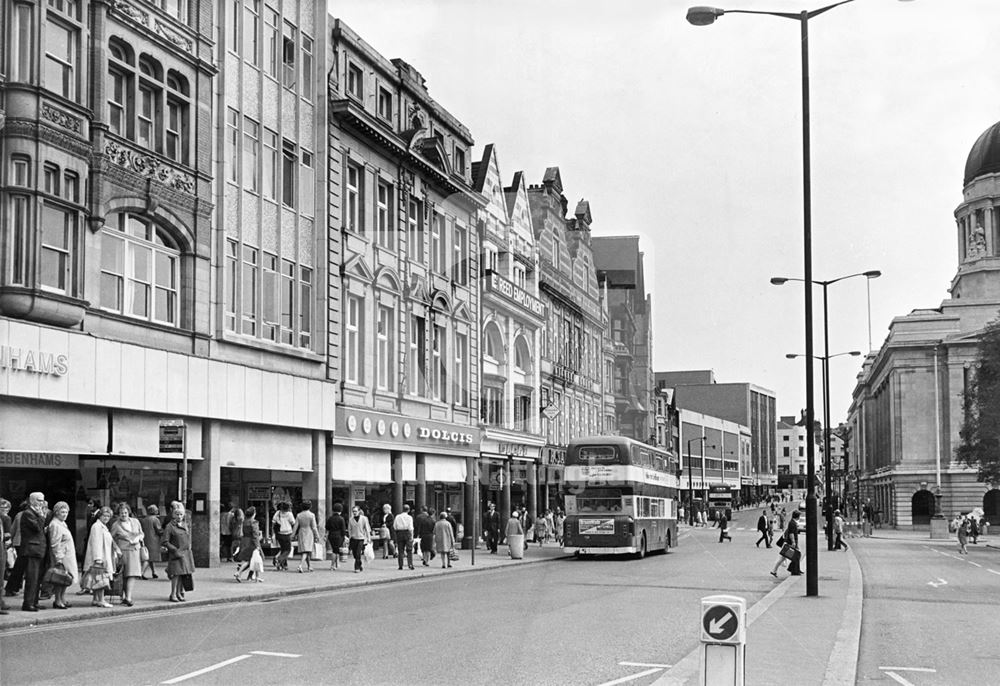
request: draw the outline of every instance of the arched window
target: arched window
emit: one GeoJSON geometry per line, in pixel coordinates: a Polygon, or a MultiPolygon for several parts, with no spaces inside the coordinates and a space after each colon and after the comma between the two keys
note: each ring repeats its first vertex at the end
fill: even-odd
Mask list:
{"type": "Polygon", "coordinates": [[[163,230],[147,220],[127,213],[122,213],[111,219],[102,230],[101,287],[100,308],[129,316],[174,326],[179,324],[179,249],[163,230]]]}
{"type": "Polygon", "coordinates": [[[486,325],[483,334],[483,349],[485,357],[492,361],[499,363],[503,363],[505,357],[504,353],[503,336],[498,326],[495,322],[491,322],[486,325]]]}
{"type": "Polygon", "coordinates": [[[518,336],[514,345],[514,366],[517,371],[526,374],[530,373],[532,366],[531,352],[527,342],[523,336],[518,336]]]}

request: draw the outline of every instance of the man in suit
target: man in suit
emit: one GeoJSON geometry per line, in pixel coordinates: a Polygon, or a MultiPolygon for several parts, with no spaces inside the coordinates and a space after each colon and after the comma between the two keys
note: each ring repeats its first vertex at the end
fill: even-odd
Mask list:
{"type": "Polygon", "coordinates": [[[20,523],[21,547],[19,555],[26,558],[24,577],[24,595],[22,605],[22,611],[37,612],[39,599],[43,562],[48,547],[45,531],[45,500],[42,492],[34,492],[29,495],[29,505],[22,515],[20,523]]]}
{"type": "Polygon", "coordinates": [[[487,535],[487,542],[491,554],[496,554],[498,548],[500,528],[500,518],[499,514],[496,510],[494,503],[490,502],[488,505],[488,510],[485,516],[483,525],[487,535]]]}
{"type": "MultiPolygon", "coordinates": [[[[9,531],[11,523],[7,515],[11,504],[7,500],[0,499],[0,580],[2,580],[5,574],[9,531]]],[[[8,614],[8,610],[3,598],[2,592],[0,595],[0,615],[4,615],[8,614]]]]}

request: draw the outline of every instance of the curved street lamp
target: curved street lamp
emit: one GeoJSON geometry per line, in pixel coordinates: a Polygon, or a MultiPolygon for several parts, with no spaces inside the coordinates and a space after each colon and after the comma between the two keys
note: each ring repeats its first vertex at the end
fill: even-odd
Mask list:
{"type": "MultiPolygon", "coordinates": [[[[809,284],[812,280],[811,199],[811,173],[808,48],[808,20],[852,0],[842,0],[815,10],[795,13],[742,10],[727,10],[706,6],[696,6],[689,9],[686,16],[688,22],[696,26],[710,25],[725,14],[760,14],[795,20],[800,23],[801,44],[803,181],[803,279],[809,284]]],[[[807,498],[806,530],[807,596],[818,596],[818,559],[815,505],[816,501],[814,481],[813,452],[812,441],[807,446],[809,460],[810,480],[807,498]]],[[[804,309],[805,331],[805,351],[808,356],[813,356],[813,337],[812,332],[813,308],[811,288],[805,288],[804,309]]],[[[814,385],[812,362],[805,364],[806,420],[812,426],[814,412],[813,399],[814,385]]]]}

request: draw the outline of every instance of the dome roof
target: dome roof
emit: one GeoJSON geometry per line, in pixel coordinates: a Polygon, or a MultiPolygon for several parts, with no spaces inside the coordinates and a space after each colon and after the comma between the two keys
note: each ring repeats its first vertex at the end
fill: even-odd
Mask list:
{"type": "Polygon", "coordinates": [[[985,174],[1000,172],[1000,122],[997,122],[980,135],[972,147],[967,160],[965,168],[963,185],[967,185],[974,179],[985,174]]]}

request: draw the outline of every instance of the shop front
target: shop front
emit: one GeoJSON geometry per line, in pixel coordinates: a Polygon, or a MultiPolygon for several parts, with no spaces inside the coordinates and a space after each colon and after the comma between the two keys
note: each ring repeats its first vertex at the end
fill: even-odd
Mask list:
{"type": "Polygon", "coordinates": [[[380,512],[388,503],[397,514],[405,503],[417,509],[423,506],[439,511],[449,507],[463,530],[472,516],[471,488],[474,476],[470,473],[479,450],[480,434],[479,428],[339,406],[336,412],[337,426],[328,449],[330,477],[332,481],[332,503],[340,502],[346,510],[355,505],[361,506],[369,517],[380,512]]]}
{"type": "Polygon", "coordinates": [[[478,470],[480,475],[479,498],[477,514],[481,519],[491,501],[496,505],[504,523],[514,508],[525,507],[532,518],[536,517],[539,508],[544,508],[544,473],[540,472],[538,463],[543,439],[520,435],[509,435],[488,428],[482,440],[478,464],[478,470]]]}

